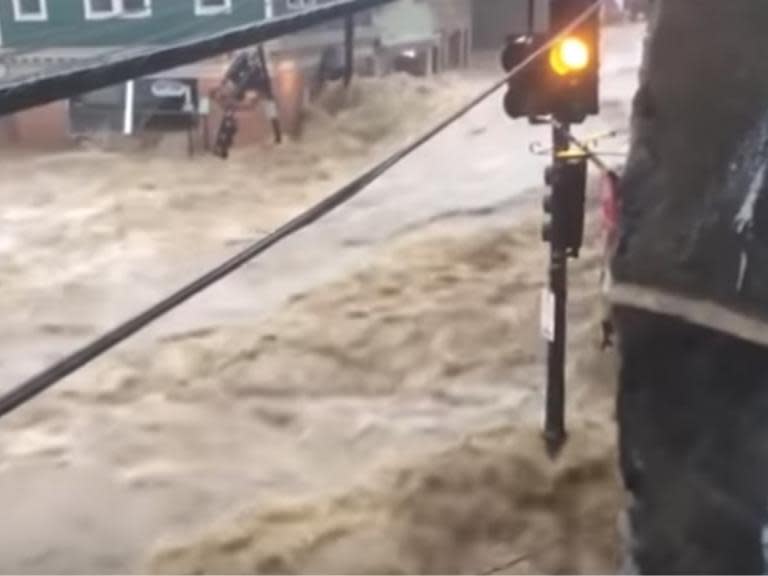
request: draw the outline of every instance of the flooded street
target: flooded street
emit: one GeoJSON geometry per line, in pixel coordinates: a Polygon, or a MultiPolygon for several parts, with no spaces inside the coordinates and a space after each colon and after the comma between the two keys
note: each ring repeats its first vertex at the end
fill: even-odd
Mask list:
{"type": "MultiPolygon", "coordinates": [[[[538,333],[538,300],[546,269],[546,248],[540,241],[539,188],[546,159],[528,154],[528,142],[548,139],[547,129],[507,121],[496,96],[380,179],[349,205],[291,239],[0,423],[0,501],[7,520],[0,529],[0,570],[19,573],[214,572],[485,572],[522,558],[498,571],[615,571],[618,559],[616,517],[620,499],[614,471],[612,354],[599,352],[597,302],[601,248],[597,223],[591,221],[588,246],[573,273],[569,360],[571,441],[557,466],[546,460],[538,435],[542,414],[543,352],[538,333]]],[[[277,148],[239,150],[229,162],[86,150],[43,156],[20,154],[0,159],[0,243],[1,385],[5,389],[195,276],[315,202],[476,93],[496,74],[487,66],[464,75],[422,80],[400,77],[358,82],[349,95],[331,95],[313,110],[302,140],[277,148]]],[[[627,125],[640,57],[641,26],[606,30],[602,116],[578,131],[585,134],[627,125]]]]}

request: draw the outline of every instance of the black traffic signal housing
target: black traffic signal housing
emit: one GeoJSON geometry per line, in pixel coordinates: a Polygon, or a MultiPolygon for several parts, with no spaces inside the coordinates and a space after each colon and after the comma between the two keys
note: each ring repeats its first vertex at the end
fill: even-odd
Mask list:
{"type": "MultiPolygon", "coordinates": [[[[551,84],[547,89],[552,95],[552,114],[562,122],[579,123],[584,121],[587,116],[598,114],[599,110],[600,33],[600,9],[593,9],[590,15],[583,20],[557,43],[548,56],[551,84]],[[587,49],[588,63],[583,69],[557,70],[558,51],[566,50],[570,41],[572,46],[580,44],[587,49]]],[[[591,6],[595,6],[594,0],[551,0],[551,25],[553,31],[559,31],[564,29],[587,12],[591,6]]]]}
{"type": "Polygon", "coordinates": [[[539,58],[520,68],[529,58],[539,50],[546,40],[543,36],[526,34],[508,37],[506,46],[502,54],[501,60],[503,69],[509,73],[519,68],[514,78],[510,80],[508,90],[504,98],[504,107],[507,114],[513,118],[544,116],[550,114],[550,106],[547,94],[536,87],[542,85],[543,79],[539,58]]]}
{"type": "Polygon", "coordinates": [[[550,0],[550,34],[510,36],[502,54],[502,66],[508,74],[534,55],[539,55],[509,81],[509,88],[504,100],[505,112],[513,118],[551,116],[564,123],[582,123],[587,116],[599,113],[599,57],[600,27],[599,10],[595,9],[589,16],[583,18],[589,8],[595,6],[595,0],[550,0]],[[582,22],[564,35],[557,36],[580,17],[582,22]],[[545,51],[541,49],[551,44],[545,51]]]}
{"type": "Polygon", "coordinates": [[[543,198],[543,210],[551,218],[543,224],[543,241],[551,243],[554,249],[563,250],[570,257],[578,258],[580,250],[583,244],[584,232],[587,172],[587,160],[585,155],[578,152],[564,152],[556,158],[555,163],[545,171],[545,183],[552,189],[543,198]]]}

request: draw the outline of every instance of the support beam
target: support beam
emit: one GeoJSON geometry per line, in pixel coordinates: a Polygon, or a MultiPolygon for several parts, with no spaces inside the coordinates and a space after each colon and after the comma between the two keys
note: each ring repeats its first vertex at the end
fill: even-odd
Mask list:
{"type": "Polygon", "coordinates": [[[133,134],[134,130],[134,115],[135,93],[135,81],[131,80],[125,84],[125,101],[124,114],[123,131],[125,135],[129,136],[133,134]]]}
{"type": "Polygon", "coordinates": [[[279,118],[276,99],[274,93],[272,79],[263,44],[259,44],[258,53],[259,60],[264,76],[264,82],[266,114],[272,126],[275,144],[282,143],[282,129],[279,118]]]}
{"type": "Polygon", "coordinates": [[[354,15],[346,16],[345,23],[345,35],[344,39],[345,51],[345,71],[344,80],[345,86],[349,86],[351,82],[354,71],[354,42],[355,44],[354,32],[355,26],[354,15]]]}

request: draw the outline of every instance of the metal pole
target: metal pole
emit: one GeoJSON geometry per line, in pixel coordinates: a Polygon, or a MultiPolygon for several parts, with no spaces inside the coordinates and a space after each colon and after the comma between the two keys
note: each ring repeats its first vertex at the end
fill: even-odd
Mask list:
{"type": "Polygon", "coordinates": [[[536,0],[528,0],[528,35],[532,37],[535,33],[535,26],[536,20],[535,16],[536,8],[536,0]]]}
{"type": "Polygon", "coordinates": [[[553,128],[553,154],[554,176],[551,183],[552,191],[552,224],[550,242],[549,288],[550,298],[546,299],[554,309],[552,313],[553,323],[552,337],[548,339],[547,354],[547,380],[545,426],[544,436],[548,452],[552,456],[557,455],[564,444],[567,436],[565,425],[565,379],[567,280],[567,253],[563,235],[563,219],[567,217],[564,204],[564,197],[568,192],[557,178],[558,167],[564,161],[558,156],[569,148],[568,132],[570,127],[566,124],[553,128]]]}
{"type": "Polygon", "coordinates": [[[125,85],[125,100],[123,124],[123,133],[129,136],[133,134],[134,130],[134,119],[135,97],[135,80],[129,80],[125,85]]]}
{"type": "Polygon", "coordinates": [[[264,85],[266,100],[266,112],[273,129],[275,143],[280,144],[282,141],[282,130],[279,117],[270,74],[267,60],[263,44],[258,44],[258,54],[265,81],[264,85]]]}
{"type": "Polygon", "coordinates": [[[345,65],[344,82],[345,86],[349,86],[351,82],[354,71],[354,45],[355,41],[354,36],[354,32],[355,24],[354,15],[350,15],[345,20],[345,36],[344,40],[345,44],[345,65]]]}

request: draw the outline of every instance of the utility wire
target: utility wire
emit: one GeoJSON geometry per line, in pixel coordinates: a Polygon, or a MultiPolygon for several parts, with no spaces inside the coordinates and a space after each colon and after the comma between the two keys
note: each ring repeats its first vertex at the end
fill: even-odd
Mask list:
{"type": "Polygon", "coordinates": [[[511,81],[562,37],[590,17],[600,4],[598,0],[556,36],[529,56],[506,75],[431,129],[400,150],[396,152],[349,183],[215,268],[172,294],[138,315],[121,324],[19,385],[0,397],[0,418],[14,410],[64,378],[87,364],[196,295],[237,270],[284,239],[293,235],[327,215],[357,195],[370,184],[416,150],[431,140],[511,81]]]}

